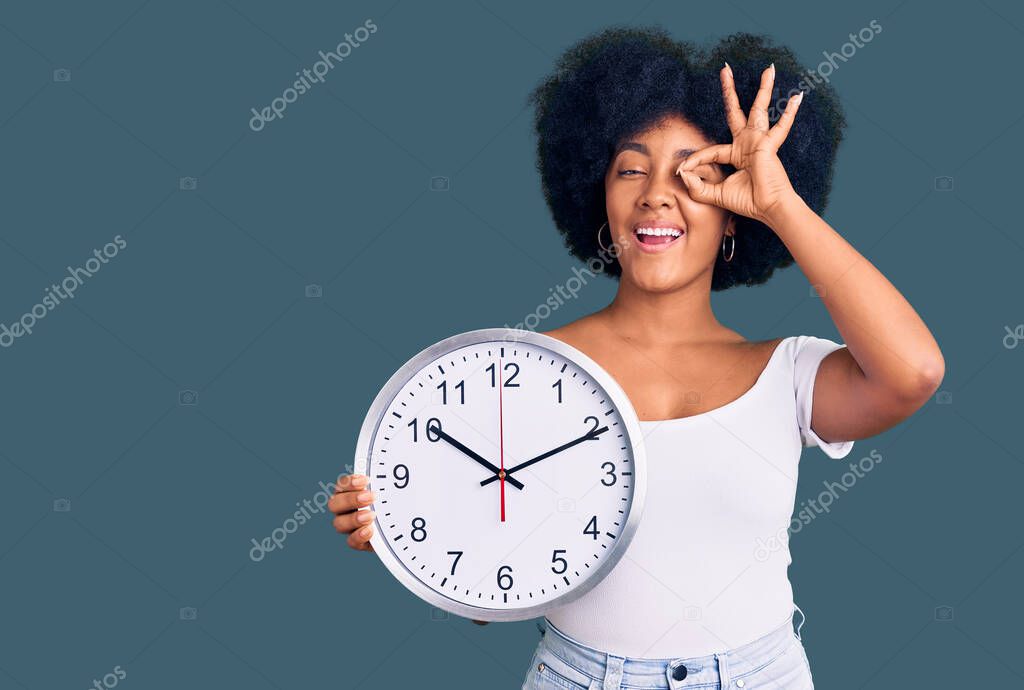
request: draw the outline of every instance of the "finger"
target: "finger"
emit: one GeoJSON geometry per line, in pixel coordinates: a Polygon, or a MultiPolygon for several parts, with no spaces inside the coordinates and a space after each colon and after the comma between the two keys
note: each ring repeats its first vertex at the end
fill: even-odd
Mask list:
{"type": "Polygon", "coordinates": [[[771,143],[776,152],[788,136],[803,97],[804,92],[802,90],[800,93],[788,99],[785,109],[777,122],[769,131],[767,138],[771,143]]]}
{"type": "Polygon", "coordinates": [[[372,504],[376,496],[372,489],[360,492],[349,491],[342,493],[336,494],[329,499],[328,504],[328,509],[333,513],[339,514],[350,512],[362,507],[372,504]]]}
{"type": "Polygon", "coordinates": [[[374,513],[370,510],[362,510],[343,514],[336,516],[332,522],[337,532],[341,533],[348,534],[370,523],[374,518],[374,513]]]}
{"type": "Polygon", "coordinates": [[[722,93],[726,118],[729,129],[735,137],[746,125],[747,119],[742,110],[735,89],[733,74],[730,66],[726,63],[720,74],[722,93]]]}
{"type": "Polygon", "coordinates": [[[730,164],[732,149],[732,144],[718,144],[703,148],[689,155],[677,169],[677,172],[682,171],[688,171],[694,168],[707,163],[713,163],[730,164]]]}
{"type": "Polygon", "coordinates": [[[366,550],[365,548],[372,537],[373,527],[367,526],[350,534],[347,540],[348,546],[354,549],[361,550],[366,550]]]}
{"type": "Polygon", "coordinates": [[[747,126],[764,131],[768,129],[769,117],[768,118],[767,108],[770,102],[773,86],[775,74],[774,62],[773,64],[762,73],[761,78],[760,86],[750,110],[749,116],[747,120],[747,126]]]}
{"type": "Polygon", "coordinates": [[[339,493],[347,491],[359,490],[365,487],[368,482],[368,476],[361,474],[349,474],[345,475],[340,475],[338,480],[335,484],[335,493],[339,493]]]}
{"type": "Polygon", "coordinates": [[[698,202],[721,206],[719,201],[722,197],[722,186],[720,183],[716,184],[708,183],[692,172],[681,173],[689,194],[692,199],[698,202]]]}

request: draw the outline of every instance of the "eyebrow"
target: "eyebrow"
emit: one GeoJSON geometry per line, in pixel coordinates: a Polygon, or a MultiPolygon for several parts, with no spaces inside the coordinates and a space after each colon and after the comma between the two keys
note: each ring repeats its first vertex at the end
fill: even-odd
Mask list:
{"type": "MultiPolygon", "coordinates": [[[[616,152],[616,155],[626,150],[632,150],[650,156],[648,148],[644,144],[636,142],[627,142],[622,144],[616,152]]],[[[673,159],[684,159],[695,152],[697,149],[684,148],[676,151],[673,155],[673,159]]]]}

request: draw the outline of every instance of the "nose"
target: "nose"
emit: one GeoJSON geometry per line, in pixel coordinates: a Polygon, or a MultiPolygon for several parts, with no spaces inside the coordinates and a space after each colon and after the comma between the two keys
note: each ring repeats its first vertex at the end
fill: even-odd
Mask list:
{"type": "Polygon", "coordinates": [[[648,177],[648,182],[638,200],[644,208],[653,209],[672,208],[676,205],[674,184],[677,179],[672,172],[652,172],[648,177]]]}

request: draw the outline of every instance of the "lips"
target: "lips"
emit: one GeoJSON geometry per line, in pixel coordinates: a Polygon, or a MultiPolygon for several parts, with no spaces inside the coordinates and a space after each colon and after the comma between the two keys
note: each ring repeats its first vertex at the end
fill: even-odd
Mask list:
{"type": "Polygon", "coordinates": [[[634,239],[641,249],[647,252],[657,252],[664,251],[679,241],[686,233],[685,228],[669,221],[659,220],[650,220],[637,222],[633,228],[633,235],[634,239]]]}

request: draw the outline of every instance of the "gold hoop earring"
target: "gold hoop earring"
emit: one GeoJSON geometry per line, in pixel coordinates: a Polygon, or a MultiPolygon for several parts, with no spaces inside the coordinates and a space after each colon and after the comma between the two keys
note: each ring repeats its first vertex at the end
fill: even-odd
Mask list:
{"type": "Polygon", "coordinates": [[[730,262],[733,257],[735,249],[735,239],[733,235],[728,235],[723,238],[722,248],[723,258],[725,262],[730,262]],[[730,250],[728,257],[725,256],[725,242],[726,238],[732,239],[730,250]]]}
{"type": "Polygon", "coordinates": [[[597,241],[602,251],[607,254],[611,252],[606,248],[605,248],[601,240],[601,232],[607,225],[607,221],[597,230],[597,241]]]}

